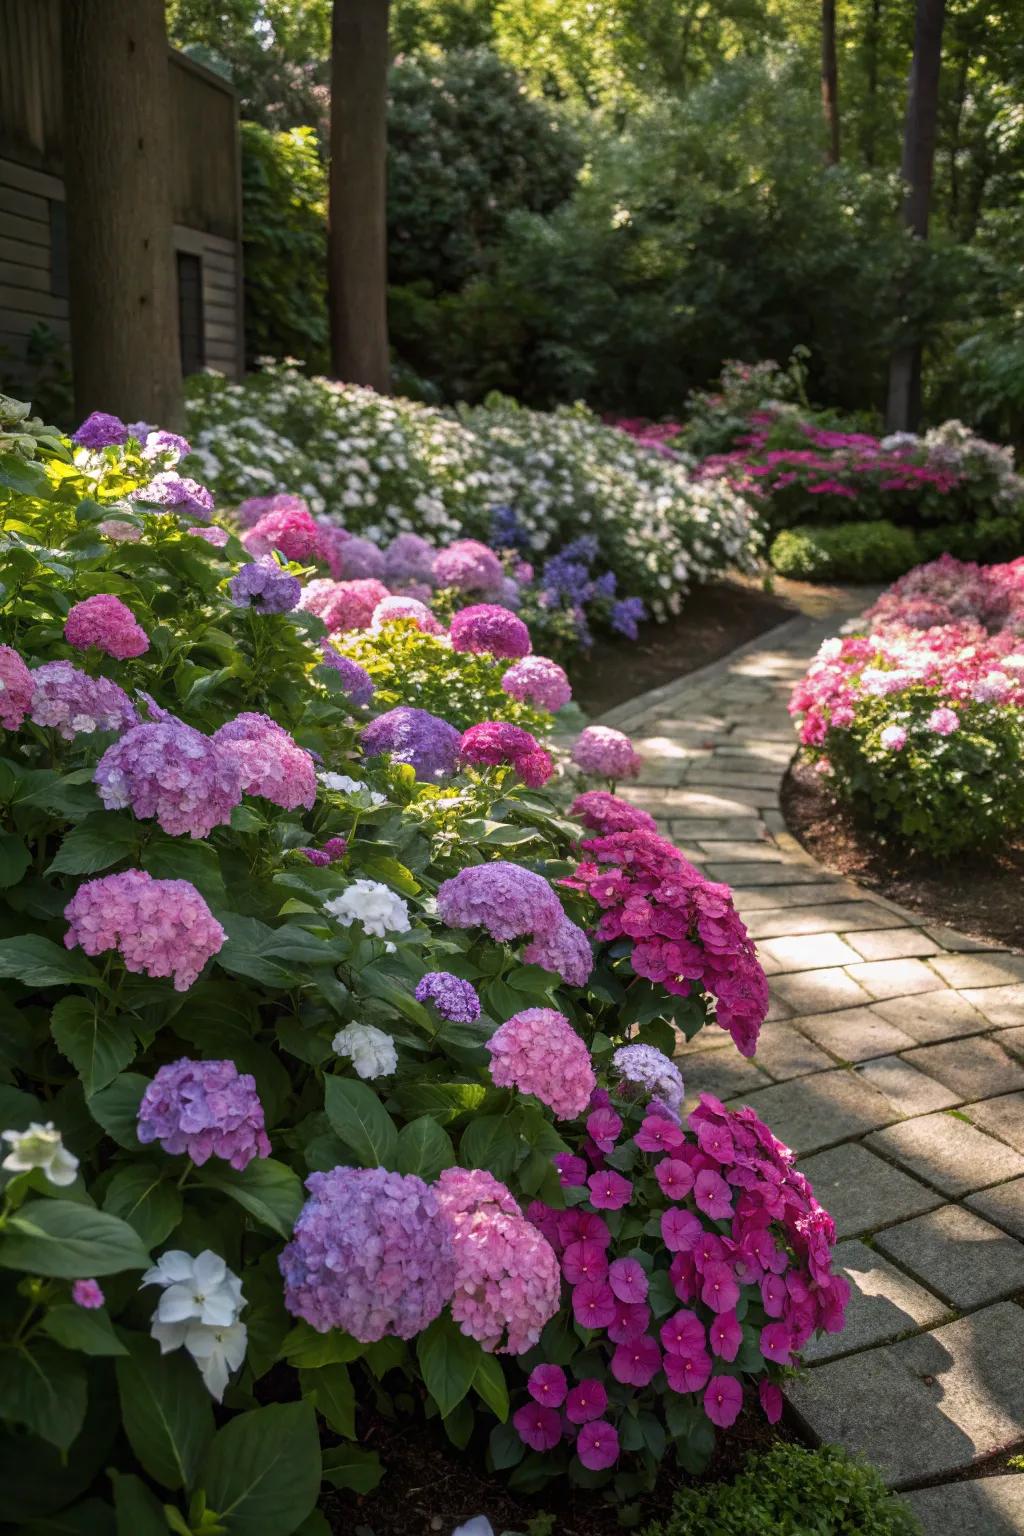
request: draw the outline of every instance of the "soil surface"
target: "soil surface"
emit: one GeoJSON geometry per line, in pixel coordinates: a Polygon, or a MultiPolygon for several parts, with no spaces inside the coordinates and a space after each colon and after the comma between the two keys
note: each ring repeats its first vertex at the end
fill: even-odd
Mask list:
{"type": "Polygon", "coordinates": [[[795,764],[782,787],[782,811],[790,831],[822,865],[906,907],[927,923],[946,926],[991,945],[1024,948],[1024,843],[1010,844],[984,856],[959,857],[945,865],[895,848],[855,821],[837,802],[824,781],[805,765],[795,764]]]}
{"type": "MultiPolygon", "coordinates": [[[[336,1536],[450,1536],[457,1526],[480,1514],[487,1515],[497,1536],[504,1532],[526,1533],[530,1521],[539,1536],[623,1536],[616,1506],[600,1493],[573,1489],[564,1477],[534,1496],[517,1496],[508,1490],[505,1474],[487,1474],[481,1449],[473,1445],[459,1453],[447,1442],[441,1430],[419,1424],[393,1425],[379,1419],[362,1439],[363,1448],[378,1450],[386,1471],[380,1486],[366,1497],[344,1492],[322,1496],[320,1507],[336,1536]]],[[[767,1449],[780,1439],[807,1443],[784,1421],[772,1428],[754,1405],[749,1406],[728,1433],[720,1433],[711,1464],[701,1481],[725,1481],[735,1476],[750,1453],[767,1449]]],[[[696,1482],[667,1463],[654,1492],[637,1500],[637,1525],[668,1516],[675,1492],[696,1482]]]]}

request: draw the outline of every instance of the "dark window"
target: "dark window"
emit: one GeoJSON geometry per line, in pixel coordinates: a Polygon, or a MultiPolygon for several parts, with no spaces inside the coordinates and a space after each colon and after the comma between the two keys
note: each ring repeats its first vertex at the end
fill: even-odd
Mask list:
{"type": "Polygon", "coordinates": [[[202,262],[199,255],[178,251],[177,258],[179,331],[182,373],[188,375],[200,371],[205,363],[203,320],[203,299],[202,262]]]}
{"type": "Polygon", "coordinates": [[[66,209],[65,203],[61,200],[49,200],[50,253],[50,290],[53,297],[67,298],[69,293],[66,209]]]}

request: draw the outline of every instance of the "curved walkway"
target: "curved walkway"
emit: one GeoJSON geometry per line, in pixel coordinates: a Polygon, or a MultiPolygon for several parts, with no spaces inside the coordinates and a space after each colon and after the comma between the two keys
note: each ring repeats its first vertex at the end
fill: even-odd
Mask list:
{"type": "Polygon", "coordinates": [[[731,886],[769,976],[773,1001],[754,1061],[741,1059],[723,1031],[705,1030],[682,1056],[689,1100],[702,1089],[754,1106],[778,1136],[793,1146],[842,1238],[836,1253],[853,1286],[847,1328],[810,1348],[807,1371],[789,1385],[788,1399],[813,1436],[866,1454],[893,1487],[907,1490],[928,1536],[1019,1536],[1024,1530],[1024,1476],[1011,1473],[963,1480],[964,1471],[1024,1441],[1024,956],[982,945],[944,928],[920,925],[914,915],[820,868],[784,829],[778,794],[795,742],[786,707],[789,691],[820,644],[850,609],[819,620],[798,617],[712,666],[638,698],[602,718],[634,736],[646,766],[627,797],[650,811],[694,863],[731,886]]]}

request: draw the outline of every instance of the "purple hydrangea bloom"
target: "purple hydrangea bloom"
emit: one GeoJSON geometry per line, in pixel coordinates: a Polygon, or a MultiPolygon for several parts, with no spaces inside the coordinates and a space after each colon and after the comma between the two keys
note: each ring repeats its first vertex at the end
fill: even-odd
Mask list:
{"type": "Polygon", "coordinates": [[[337,548],[337,555],[341,570],[341,579],[347,580],[364,579],[382,579],[385,571],[385,555],[375,543],[363,537],[354,535],[344,540],[337,548]]]}
{"type": "Polygon", "coordinates": [[[500,590],[504,579],[504,569],[498,556],[485,545],[475,539],[460,539],[438,553],[433,562],[433,579],[437,586],[454,588],[464,591],[492,592],[500,590]]]}
{"type": "Polygon", "coordinates": [[[461,737],[459,732],[444,720],[424,710],[406,706],[399,706],[376,718],[362,731],[362,746],[365,754],[372,757],[388,752],[396,762],[412,765],[418,779],[436,779],[448,776],[455,772],[459,759],[461,737]]]}
{"type": "Polygon", "coordinates": [[[303,497],[294,493],[280,492],[269,496],[248,498],[236,507],[234,516],[243,527],[251,527],[265,515],[272,512],[299,511],[309,512],[308,505],[303,497]]]}
{"type": "Polygon", "coordinates": [[[421,1332],[441,1311],[453,1293],[456,1273],[452,1232],[434,1192],[420,1178],[376,1168],[358,1169],[342,1166],[327,1172],[312,1173],[305,1183],[310,1195],[296,1222],[293,1238],[279,1256],[286,1308],[321,1333],[339,1327],[364,1344],[391,1334],[406,1340],[421,1332]]]}
{"type": "Polygon", "coordinates": [[[448,972],[429,972],[421,979],[415,990],[415,998],[421,1002],[431,1002],[440,1016],[449,1021],[468,1024],[479,1018],[481,1007],[478,995],[471,983],[448,972]]]}
{"type": "Polygon", "coordinates": [[[128,424],[126,429],[129,436],[136,439],[140,444],[144,444],[150,432],[158,430],[155,425],[144,421],[137,421],[128,424]]]}
{"type": "Polygon", "coordinates": [[[440,886],[437,893],[438,912],[443,922],[454,928],[483,927],[496,941],[505,941],[566,922],[559,898],[542,876],[517,865],[499,860],[466,868],[440,886]]]}
{"type": "Polygon", "coordinates": [[[513,549],[525,549],[529,547],[529,533],[521,524],[514,510],[508,506],[498,506],[491,511],[491,542],[496,548],[513,549]]]}
{"type": "Polygon", "coordinates": [[[93,411],[82,423],[72,437],[72,442],[77,446],[89,449],[101,449],[108,446],[120,446],[127,442],[129,430],[121,419],[114,415],[100,411],[93,411]]]}
{"type": "Polygon", "coordinates": [[[65,660],[45,663],[30,673],[33,689],[30,716],[37,725],[53,728],[66,740],[97,731],[126,731],[139,722],[137,712],[128,696],[116,683],[102,676],[91,677],[65,660]]]}
{"type": "Polygon", "coordinates": [[[344,690],[351,703],[360,708],[369,703],[375,691],[375,686],[368,672],[360,665],[350,658],[338,652],[326,639],[321,648],[324,663],[339,675],[344,690]]]}
{"type": "Polygon", "coordinates": [[[388,546],[385,552],[385,580],[390,586],[394,587],[410,582],[420,582],[433,585],[433,562],[437,551],[428,541],[419,535],[411,532],[398,534],[388,546]]]}
{"type": "Polygon", "coordinates": [[[226,1161],[242,1172],[254,1157],[267,1158],[272,1148],[265,1131],[264,1112],[251,1074],[240,1074],[231,1060],[197,1061],[184,1058],[160,1068],[144,1093],[139,1107],[137,1133],[140,1143],[158,1142],[164,1151],[172,1155],[184,1153],[199,1167],[213,1155],[226,1161]]]}
{"type": "Polygon", "coordinates": [[[524,622],[506,608],[494,604],[486,603],[473,605],[455,613],[451,621],[450,633],[453,650],[464,652],[482,652],[509,659],[519,659],[529,654],[532,648],[529,631],[524,622]]]}
{"type": "Polygon", "coordinates": [[[593,956],[589,940],[583,930],[566,917],[562,921],[537,933],[529,945],[523,950],[522,957],[525,963],[537,965],[560,976],[563,982],[574,987],[583,987],[593,968],[593,956]]]}
{"type": "Polygon", "coordinates": [[[266,556],[241,567],[228,584],[232,601],[238,607],[251,607],[262,613],[283,613],[294,609],[300,600],[302,589],[301,581],[281,568],[272,556],[266,556]]]}
{"type": "Polygon", "coordinates": [[[128,499],[142,503],[161,506],[207,521],[211,520],[214,509],[214,498],[208,489],[190,478],[181,476],[174,471],[165,471],[155,476],[149,485],[131,493],[128,499]]]}
{"type": "Polygon", "coordinates": [[[107,809],[130,807],[139,819],[156,818],[161,828],[171,836],[187,833],[194,838],[205,837],[215,826],[227,824],[242,795],[241,766],[212,740],[179,721],[169,720],[133,726],[101,756],[93,777],[107,809]]]}
{"type": "Polygon", "coordinates": [[[625,1081],[641,1088],[674,1118],[678,1118],[684,1095],[684,1083],[678,1068],[666,1055],[653,1046],[638,1043],[621,1047],[612,1055],[613,1066],[625,1081]]]}
{"type": "Polygon", "coordinates": [[[154,460],[161,457],[173,455],[172,463],[190,453],[191,446],[187,439],[180,435],[163,429],[150,429],[142,440],[142,457],[147,460],[154,460]]]}
{"type": "Polygon", "coordinates": [[[647,616],[645,605],[641,598],[631,597],[613,603],[609,621],[612,629],[632,640],[636,640],[638,636],[638,626],[647,616]]]}

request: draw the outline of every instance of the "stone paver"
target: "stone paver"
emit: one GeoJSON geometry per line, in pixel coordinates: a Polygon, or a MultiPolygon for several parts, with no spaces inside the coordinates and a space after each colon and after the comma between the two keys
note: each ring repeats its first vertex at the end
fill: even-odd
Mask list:
{"type": "Polygon", "coordinates": [[[805,1349],[804,1360],[810,1364],[897,1339],[917,1330],[949,1320],[952,1314],[945,1303],[892,1265],[880,1254],[858,1240],[846,1240],[835,1248],[834,1268],[846,1276],[851,1286],[851,1296],[846,1315],[846,1325],[840,1334],[822,1334],[805,1349]]]}
{"type": "Polygon", "coordinates": [[[879,1250],[909,1273],[926,1281],[931,1290],[960,1310],[972,1309],[1024,1290],[1024,1246],[976,1214],[958,1205],[947,1205],[878,1234],[875,1240],[879,1250]]]}
{"type": "Polygon", "coordinates": [[[785,1389],[812,1434],[868,1455],[895,1487],[942,1484],[912,1495],[928,1536],[1024,1536],[1024,1476],[952,1481],[964,1470],[1024,1438],[1024,1076],[1024,957],[938,924],[918,922],[910,912],[817,865],[787,830],[778,795],[795,738],[785,709],[789,691],[822,641],[854,610],[852,600],[813,597],[813,619],[797,618],[701,672],[656,689],[604,717],[637,739],[648,760],[640,780],[621,792],[648,811],[710,878],[728,883],[769,976],[770,1004],[754,1061],[741,1058],[723,1033],[712,1029],[681,1050],[688,1105],[706,1088],[732,1104],[748,1102],[793,1149],[841,1238],[836,1257],[852,1284],[846,1330],[808,1346],[805,1372],[785,1389]]]}

